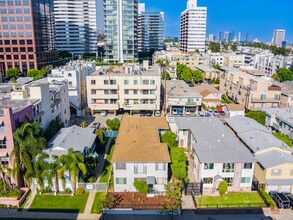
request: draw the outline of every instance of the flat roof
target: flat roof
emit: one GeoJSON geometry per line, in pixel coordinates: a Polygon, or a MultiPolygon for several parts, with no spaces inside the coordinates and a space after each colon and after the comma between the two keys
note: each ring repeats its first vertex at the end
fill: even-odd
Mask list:
{"type": "MultiPolygon", "coordinates": [[[[189,98],[187,97],[191,98],[195,97],[196,98],[200,98],[203,96],[198,92],[197,92],[190,87],[189,86],[185,81],[181,80],[168,80],[166,81],[167,91],[167,96],[170,98],[189,98]]],[[[165,83],[163,79],[162,83],[165,88],[165,83]]]]}
{"type": "Polygon", "coordinates": [[[128,66],[130,67],[134,68],[133,69],[131,73],[126,73],[126,71],[125,71],[127,67],[121,66],[100,66],[100,68],[98,69],[89,76],[124,76],[158,76],[160,75],[159,66],[149,66],[148,70],[147,68],[146,70],[143,66],[139,66],[139,69],[137,69],[137,66],[128,66]],[[109,71],[110,67],[114,67],[112,71],[114,72],[106,72],[109,71]]]}
{"type": "Polygon", "coordinates": [[[246,148],[228,129],[218,118],[211,118],[189,117],[171,117],[170,119],[176,122],[178,129],[183,130],[187,129],[190,130],[195,139],[195,143],[193,145],[193,149],[195,153],[199,159],[201,163],[212,163],[247,162],[255,162],[255,159],[246,148]]]}
{"type": "Polygon", "coordinates": [[[212,67],[208,66],[196,66],[197,69],[202,71],[205,72],[217,72],[218,70],[212,67]]]}
{"type": "Polygon", "coordinates": [[[34,103],[34,102],[38,100],[39,99],[28,99],[30,98],[22,99],[11,99],[11,96],[7,94],[0,94],[0,96],[3,95],[1,99],[0,100],[0,115],[3,115],[4,113],[4,109],[9,107],[13,109],[12,110],[14,114],[21,111],[34,103]]]}
{"type": "Polygon", "coordinates": [[[151,117],[150,118],[144,117],[124,117],[122,120],[112,158],[112,162],[171,162],[168,148],[167,144],[160,142],[160,137],[159,130],[169,130],[169,127],[166,118],[160,117],[161,118],[151,117]]]}
{"type": "Polygon", "coordinates": [[[293,127],[293,109],[291,108],[262,108],[261,111],[263,111],[270,116],[274,115],[275,116],[279,119],[285,122],[291,126],[293,127]]]}

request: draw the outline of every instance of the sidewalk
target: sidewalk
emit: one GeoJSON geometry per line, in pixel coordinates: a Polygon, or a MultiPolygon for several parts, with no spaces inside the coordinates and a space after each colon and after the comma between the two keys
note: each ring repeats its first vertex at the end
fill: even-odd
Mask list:
{"type": "Polygon", "coordinates": [[[35,197],[37,192],[36,189],[37,188],[34,188],[31,193],[31,194],[28,199],[24,207],[21,212],[27,212],[35,197]]]}

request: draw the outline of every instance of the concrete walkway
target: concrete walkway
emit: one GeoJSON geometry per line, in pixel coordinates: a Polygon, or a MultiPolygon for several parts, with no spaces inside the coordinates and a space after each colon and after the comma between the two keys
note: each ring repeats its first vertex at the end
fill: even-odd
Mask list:
{"type": "Polygon", "coordinates": [[[194,160],[191,158],[189,153],[187,153],[187,154],[188,166],[187,168],[188,172],[187,174],[190,181],[190,182],[195,183],[197,182],[194,174],[194,160]]]}
{"type": "Polygon", "coordinates": [[[90,192],[87,202],[84,212],[84,214],[91,214],[91,211],[95,196],[96,193],[94,192],[90,192]]]}
{"type": "Polygon", "coordinates": [[[35,187],[32,191],[30,196],[29,196],[27,201],[23,209],[22,208],[22,212],[27,212],[35,197],[37,192],[35,187]]]}
{"type": "Polygon", "coordinates": [[[106,146],[105,151],[105,153],[103,155],[99,156],[99,165],[95,171],[96,177],[96,183],[98,183],[103,170],[104,165],[106,157],[110,147],[112,140],[112,138],[109,138],[109,139],[106,146]]]}
{"type": "Polygon", "coordinates": [[[181,200],[182,202],[182,209],[185,210],[195,210],[195,206],[191,195],[185,195],[185,193],[183,192],[181,200]]]}

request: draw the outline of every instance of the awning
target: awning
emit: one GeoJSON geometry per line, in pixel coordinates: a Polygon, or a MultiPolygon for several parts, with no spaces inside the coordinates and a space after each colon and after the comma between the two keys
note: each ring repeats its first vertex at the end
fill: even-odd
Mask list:
{"type": "Polygon", "coordinates": [[[149,176],[151,177],[147,177],[147,184],[150,185],[155,185],[155,180],[156,180],[154,176],[149,176]]]}
{"type": "Polygon", "coordinates": [[[7,157],[8,153],[4,151],[0,151],[0,157],[7,157]]]}
{"type": "Polygon", "coordinates": [[[1,135],[0,134],[0,139],[2,142],[5,138],[5,136],[1,135]]]}
{"type": "Polygon", "coordinates": [[[222,182],[223,180],[221,176],[220,175],[216,175],[214,178],[215,181],[218,182],[222,182]]]}

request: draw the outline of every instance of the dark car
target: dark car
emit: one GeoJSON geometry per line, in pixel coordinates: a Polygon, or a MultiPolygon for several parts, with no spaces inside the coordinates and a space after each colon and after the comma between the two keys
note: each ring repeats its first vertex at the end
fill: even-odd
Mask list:
{"type": "Polygon", "coordinates": [[[290,202],[288,198],[282,193],[272,192],[270,192],[271,197],[272,197],[276,204],[278,208],[285,209],[291,208],[290,207],[290,202]]]}
{"type": "Polygon", "coordinates": [[[187,84],[190,86],[188,87],[194,87],[194,84],[192,83],[187,84]]]}
{"type": "Polygon", "coordinates": [[[290,203],[290,209],[293,210],[293,196],[287,195],[286,196],[290,203]]]}
{"type": "Polygon", "coordinates": [[[223,111],[219,111],[219,114],[222,116],[226,116],[226,113],[223,111]]]}
{"type": "Polygon", "coordinates": [[[98,122],[94,122],[96,123],[93,123],[94,128],[99,129],[100,125],[100,123],[98,122]]]}

